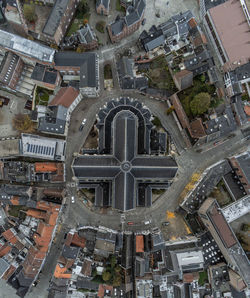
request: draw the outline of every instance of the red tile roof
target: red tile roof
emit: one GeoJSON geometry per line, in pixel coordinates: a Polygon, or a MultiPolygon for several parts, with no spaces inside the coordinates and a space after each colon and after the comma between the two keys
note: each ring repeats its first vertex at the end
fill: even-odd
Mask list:
{"type": "Polygon", "coordinates": [[[193,18],[191,18],[188,22],[191,28],[193,28],[197,26],[197,23],[195,19],[193,18]]]}
{"type": "Polygon", "coordinates": [[[38,226],[37,232],[38,233],[34,235],[34,240],[37,245],[42,252],[46,252],[48,249],[49,244],[51,239],[54,227],[54,226],[47,225],[46,223],[42,222],[40,222],[38,226]]]}
{"type": "Polygon", "coordinates": [[[9,240],[15,236],[15,235],[11,229],[9,229],[5,231],[2,233],[2,235],[7,241],[11,241],[9,240]]]}
{"type": "Polygon", "coordinates": [[[36,162],[35,165],[35,172],[40,173],[47,173],[56,172],[58,168],[58,164],[57,163],[49,162],[36,162]]]}
{"type": "Polygon", "coordinates": [[[190,133],[193,138],[199,138],[207,135],[206,134],[202,121],[201,117],[196,119],[190,122],[190,133]]]}
{"type": "Polygon", "coordinates": [[[45,212],[41,210],[34,209],[30,209],[26,211],[26,215],[29,216],[39,219],[44,219],[46,215],[46,212],[45,212]]]}
{"type": "Polygon", "coordinates": [[[98,292],[97,296],[100,298],[103,298],[105,294],[106,289],[107,291],[111,291],[112,293],[113,287],[108,285],[102,284],[101,285],[100,283],[98,292]]]}
{"type": "Polygon", "coordinates": [[[11,275],[15,272],[17,268],[14,266],[12,264],[4,274],[2,277],[2,279],[7,280],[8,280],[11,275]]]}
{"type": "Polygon", "coordinates": [[[7,253],[8,255],[8,252],[13,248],[6,243],[2,248],[1,246],[0,253],[0,257],[2,257],[6,255],[7,253]]]}
{"type": "Polygon", "coordinates": [[[61,265],[62,264],[57,264],[54,272],[54,277],[59,278],[63,278],[70,279],[71,277],[71,273],[69,273],[67,272],[67,268],[61,265]]]}
{"type": "Polygon", "coordinates": [[[57,105],[61,105],[67,108],[69,108],[79,94],[79,91],[74,88],[70,86],[70,87],[62,87],[53,99],[49,104],[49,106],[57,105]]]}
{"type": "Polygon", "coordinates": [[[215,204],[212,209],[209,211],[209,215],[211,219],[211,220],[215,227],[217,231],[217,232],[222,239],[227,248],[229,248],[236,244],[238,242],[237,241],[228,224],[226,220],[222,214],[221,211],[219,211],[217,206],[215,204]]]}
{"type": "Polygon", "coordinates": [[[144,252],[144,236],[142,235],[136,235],[136,252],[144,252]]]}
{"type": "MultiPolygon", "coordinates": [[[[244,108],[245,113],[249,116],[250,116],[250,106],[245,105],[244,108]]],[[[249,121],[250,121],[250,120],[249,119],[249,121]]]]}
{"type": "Polygon", "coordinates": [[[72,241],[71,243],[77,246],[84,248],[85,246],[85,244],[86,240],[84,238],[80,237],[79,236],[76,232],[73,236],[72,241]]]}
{"type": "Polygon", "coordinates": [[[16,196],[13,196],[10,201],[11,201],[12,205],[19,205],[19,200],[20,198],[16,196]]]}

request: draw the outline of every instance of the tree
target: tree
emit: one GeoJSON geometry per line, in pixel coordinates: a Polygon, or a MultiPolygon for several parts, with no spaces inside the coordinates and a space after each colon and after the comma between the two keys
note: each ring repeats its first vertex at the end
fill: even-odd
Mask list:
{"type": "Polygon", "coordinates": [[[172,113],[174,109],[174,106],[169,107],[166,111],[167,116],[168,115],[172,113]]]}
{"type": "Polygon", "coordinates": [[[79,45],[76,50],[77,53],[81,53],[82,51],[81,47],[79,45]]]}
{"type": "Polygon", "coordinates": [[[113,280],[112,285],[115,287],[119,287],[120,286],[122,281],[121,276],[120,274],[116,274],[116,275],[113,280]]]}
{"type": "Polygon", "coordinates": [[[82,18],[84,15],[84,14],[88,13],[90,9],[86,0],[81,0],[78,5],[77,10],[77,16],[78,18],[82,18]]]}
{"type": "Polygon", "coordinates": [[[121,268],[118,264],[117,266],[115,266],[114,270],[117,274],[118,273],[121,271],[121,268]]]}
{"type": "Polygon", "coordinates": [[[114,268],[117,262],[116,258],[113,254],[110,259],[111,268],[114,268]]]}
{"type": "Polygon", "coordinates": [[[210,105],[211,97],[208,93],[202,92],[198,94],[197,94],[190,103],[190,107],[191,111],[194,116],[203,114],[204,113],[207,111],[210,105]]]}
{"type": "Polygon", "coordinates": [[[88,19],[85,18],[83,21],[84,26],[85,25],[88,24],[88,19]]]}
{"type": "Polygon", "coordinates": [[[37,17],[35,11],[35,6],[33,5],[28,4],[24,4],[23,9],[24,17],[25,17],[27,21],[32,22],[36,21],[37,17]]]}
{"type": "Polygon", "coordinates": [[[34,124],[29,116],[30,115],[24,114],[16,114],[13,119],[12,121],[13,127],[17,130],[21,132],[33,132],[35,128],[35,124],[34,124]]]}
{"type": "Polygon", "coordinates": [[[102,277],[103,281],[109,281],[111,278],[111,273],[109,271],[105,270],[102,274],[102,277]]]}

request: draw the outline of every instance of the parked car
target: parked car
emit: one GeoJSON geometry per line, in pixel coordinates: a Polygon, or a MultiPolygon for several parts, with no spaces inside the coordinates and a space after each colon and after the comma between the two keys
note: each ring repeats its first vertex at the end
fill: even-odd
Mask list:
{"type": "Polygon", "coordinates": [[[163,222],[162,225],[164,226],[168,226],[170,224],[167,220],[166,222],[163,222]]]}
{"type": "Polygon", "coordinates": [[[84,118],[79,128],[79,131],[83,131],[82,130],[86,122],[86,119],[84,118]]]}
{"type": "Polygon", "coordinates": [[[151,223],[151,220],[148,220],[144,221],[144,224],[147,225],[151,223]]]}
{"type": "Polygon", "coordinates": [[[146,22],[146,18],[145,17],[142,21],[142,25],[144,26],[146,22]]]}
{"type": "Polygon", "coordinates": [[[132,222],[127,222],[127,225],[134,225],[134,223],[132,222]]]}
{"type": "Polygon", "coordinates": [[[72,203],[75,203],[75,199],[73,195],[71,198],[72,203]]]}

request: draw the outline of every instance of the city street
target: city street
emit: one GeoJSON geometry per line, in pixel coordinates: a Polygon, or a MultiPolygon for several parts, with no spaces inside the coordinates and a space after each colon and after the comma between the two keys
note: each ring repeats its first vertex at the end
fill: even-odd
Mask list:
{"type": "MultiPolygon", "coordinates": [[[[125,220],[124,229],[135,230],[135,231],[148,229],[149,227],[160,226],[165,219],[166,211],[175,211],[179,203],[179,197],[182,191],[191,178],[194,172],[202,172],[209,166],[225,158],[243,150],[249,141],[243,140],[243,136],[240,129],[234,132],[235,136],[216,146],[210,145],[204,145],[204,152],[198,153],[193,149],[185,150],[185,145],[178,128],[175,123],[172,115],[167,116],[165,112],[167,105],[163,102],[150,99],[135,92],[124,92],[120,90],[113,90],[108,96],[104,96],[97,99],[84,99],[75,110],[72,118],[73,120],[70,126],[68,135],[66,167],[67,171],[67,181],[71,183],[72,175],[71,167],[74,152],[78,153],[85,141],[95,121],[95,117],[99,110],[108,100],[122,96],[128,96],[142,101],[151,111],[155,115],[160,119],[163,126],[171,135],[180,155],[175,155],[179,168],[177,175],[171,187],[149,208],[140,208],[130,211],[125,214],[125,220]],[[87,118],[86,124],[82,132],[77,131],[82,118],[87,118]],[[145,226],[143,222],[149,219],[153,220],[149,226],[145,226]],[[126,226],[127,221],[137,222],[136,225],[126,226]]],[[[69,192],[76,197],[76,203],[71,203],[69,198],[68,200],[70,207],[68,222],[78,225],[101,225],[116,229],[121,229],[121,215],[118,211],[110,209],[106,214],[100,214],[100,212],[93,212],[81,201],[77,199],[76,188],[72,187],[69,192]]]]}

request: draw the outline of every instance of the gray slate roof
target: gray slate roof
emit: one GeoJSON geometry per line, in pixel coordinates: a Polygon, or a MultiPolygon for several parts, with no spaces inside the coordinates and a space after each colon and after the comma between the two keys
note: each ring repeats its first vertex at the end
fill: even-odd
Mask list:
{"type": "MultiPolygon", "coordinates": [[[[136,207],[136,197],[137,181],[153,181],[166,183],[174,177],[177,171],[177,164],[171,157],[161,156],[151,156],[146,154],[138,155],[138,151],[146,152],[143,146],[148,147],[150,139],[145,137],[150,133],[152,126],[149,120],[151,116],[149,111],[144,108],[143,113],[139,118],[141,111],[136,108],[129,110],[124,106],[120,106],[120,111],[111,106],[110,112],[106,111],[106,116],[100,113],[99,129],[101,124],[105,123],[105,131],[99,134],[101,142],[107,135],[106,142],[110,142],[104,150],[110,153],[108,154],[96,156],[80,156],[74,160],[73,166],[74,175],[78,178],[80,182],[85,180],[98,182],[111,180],[113,184],[112,191],[112,198],[113,196],[112,206],[117,209],[124,211],[132,209],[136,207]],[[148,120],[149,128],[147,129],[145,124],[148,120]],[[109,132],[109,124],[111,128],[109,132]]],[[[131,104],[128,100],[123,99],[128,106],[131,104]]],[[[99,144],[102,148],[103,144],[99,144]]]]}
{"type": "Polygon", "coordinates": [[[68,0],[56,0],[56,2],[53,7],[51,12],[45,24],[42,32],[50,36],[54,36],[55,33],[60,23],[61,19],[65,12],[70,1],[68,0]]]}
{"type": "Polygon", "coordinates": [[[94,40],[96,40],[96,38],[93,33],[89,25],[90,24],[86,24],[83,28],[78,30],[78,37],[80,42],[84,44],[86,44],[90,43],[94,40]]]}
{"type": "Polygon", "coordinates": [[[42,65],[37,63],[34,68],[31,77],[34,81],[35,80],[51,84],[55,84],[57,77],[57,71],[53,70],[48,70],[46,66],[42,65]]]}
{"type": "Polygon", "coordinates": [[[79,67],[80,69],[80,88],[89,87],[97,87],[98,85],[98,57],[96,53],[88,52],[84,53],[68,52],[57,52],[55,55],[55,65],[58,66],[70,66],[79,67]]]}
{"type": "Polygon", "coordinates": [[[2,277],[2,275],[6,272],[10,265],[7,261],[2,258],[0,258],[0,277],[2,277]]]}
{"type": "Polygon", "coordinates": [[[38,130],[44,132],[49,132],[59,134],[64,134],[65,130],[67,112],[67,108],[61,105],[57,106],[49,106],[48,105],[46,114],[44,117],[40,117],[39,120],[38,130]]]}
{"type": "Polygon", "coordinates": [[[119,35],[122,31],[125,24],[129,27],[130,26],[142,19],[146,7],[146,3],[145,0],[140,0],[136,2],[134,7],[130,6],[128,8],[126,12],[126,16],[122,18],[114,20],[116,21],[111,24],[111,30],[113,35],[119,35]]]}

